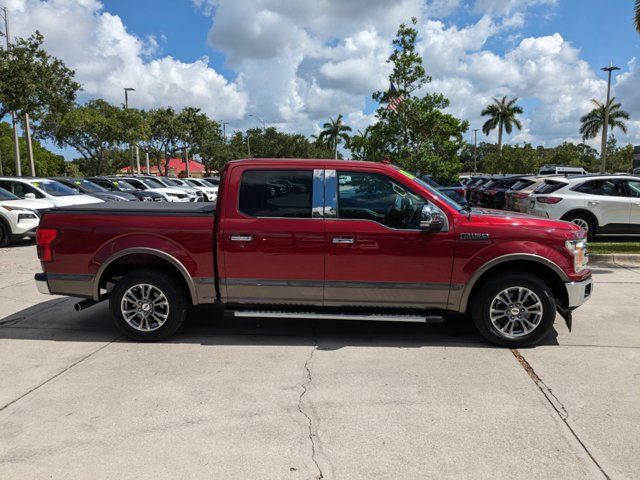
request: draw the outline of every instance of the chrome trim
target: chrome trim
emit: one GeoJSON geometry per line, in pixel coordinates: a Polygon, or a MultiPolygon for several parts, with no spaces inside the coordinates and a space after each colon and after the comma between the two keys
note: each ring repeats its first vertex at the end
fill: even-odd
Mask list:
{"type": "Polygon", "coordinates": [[[579,282],[565,282],[565,286],[567,291],[568,308],[575,308],[581,305],[590,299],[591,295],[593,292],[593,281],[591,277],[587,279],[579,282]],[[586,292],[588,286],[589,290],[588,295],[586,292]]]}
{"type": "Polygon", "coordinates": [[[230,235],[230,240],[236,242],[251,242],[254,238],[250,235],[232,235],[231,237],[230,235]]]}
{"type": "Polygon", "coordinates": [[[325,170],[324,199],[324,218],[336,219],[338,214],[337,197],[338,197],[337,184],[337,175],[336,170],[325,170]]]}
{"type": "Polygon", "coordinates": [[[36,286],[39,293],[47,295],[51,295],[51,291],[50,290],[47,282],[47,278],[46,274],[40,273],[41,274],[36,274],[34,279],[35,281],[36,286]]]}
{"type": "Polygon", "coordinates": [[[355,242],[353,237],[333,237],[332,242],[334,244],[352,244],[355,242]]]}
{"type": "Polygon", "coordinates": [[[466,284],[461,294],[457,305],[452,304],[453,297],[449,303],[449,308],[457,311],[463,313],[467,310],[467,305],[471,291],[478,280],[483,274],[493,267],[506,262],[522,260],[530,261],[542,264],[552,269],[560,278],[564,282],[570,281],[567,274],[556,264],[544,257],[533,254],[528,254],[518,253],[516,254],[508,254],[497,257],[487,262],[477,269],[466,284]]]}
{"type": "Polygon", "coordinates": [[[314,169],[313,173],[312,196],[312,218],[320,218],[320,219],[324,217],[324,183],[325,175],[324,170],[320,169],[314,169]]]}
{"type": "Polygon", "coordinates": [[[145,247],[136,247],[120,251],[108,258],[100,267],[94,278],[92,292],[92,298],[97,301],[100,301],[100,285],[102,277],[106,269],[116,260],[125,256],[133,254],[150,254],[161,258],[167,261],[179,270],[187,284],[193,305],[201,303],[213,303],[209,301],[200,301],[196,287],[193,279],[186,268],[181,262],[171,255],[167,253],[157,249],[145,247]]]}

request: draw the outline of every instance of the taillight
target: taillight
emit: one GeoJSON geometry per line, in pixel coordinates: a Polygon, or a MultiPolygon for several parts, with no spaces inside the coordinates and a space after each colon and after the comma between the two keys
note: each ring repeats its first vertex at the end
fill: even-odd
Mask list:
{"type": "Polygon", "coordinates": [[[486,195],[495,195],[497,194],[497,190],[491,189],[487,189],[489,190],[485,190],[484,193],[486,195]]]}
{"type": "Polygon", "coordinates": [[[527,193],[515,193],[514,192],[513,197],[520,199],[523,199],[528,197],[530,195],[527,193]]]}
{"type": "Polygon", "coordinates": [[[463,197],[465,196],[466,190],[465,188],[460,188],[455,190],[457,193],[463,197]]]}
{"type": "Polygon", "coordinates": [[[39,228],[36,233],[37,248],[38,258],[43,262],[51,262],[53,258],[52,244],[57,237],[58,233],[57,229],[53,229],[39,228]]]}
{"type": "Polygon", "coordinates": [[[549,204],[556,204],[562,200],[562,198],[560,197],[537,197],[537,201],[540,203],[549,204]]]}

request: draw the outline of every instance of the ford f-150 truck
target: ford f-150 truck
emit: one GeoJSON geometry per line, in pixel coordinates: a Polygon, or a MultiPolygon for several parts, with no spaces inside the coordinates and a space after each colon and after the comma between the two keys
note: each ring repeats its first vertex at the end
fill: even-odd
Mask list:
{"type": "Polygon", "coordinates": [[[236,316],[440,322],[447,312],[468,313],[482,335],[492,342],[511,347],[535,344],[549,333],[558,311],[571,327],[571,311],[591,297],[592,282],[587,260],[585,232],[574,224],[506,212],[463,208],[408,172],[388,163],[335,160],[250,159],[229,162],[223,169],[217,204],[123,202],[56,208],[43,215],[37,235],[37,248],[43,271],[34,277],[41,293],[81,297],[76,310],[108,298],[114,323],[129,337],[142,341],[160,340],[176,332],[193,304],[221,304],[236,316]]]}

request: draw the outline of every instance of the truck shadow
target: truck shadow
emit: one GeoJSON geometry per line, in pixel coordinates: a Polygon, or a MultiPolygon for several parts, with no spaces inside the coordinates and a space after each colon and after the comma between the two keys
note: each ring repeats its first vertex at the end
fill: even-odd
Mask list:
{"type": "MultiPolygon", "coordinates": [[[[200,344],[204,346],[227,345],[273,345],[292,346],[317,344],[321,350],[333,350],[348,346],[414,348],[429,346],[473,347],[478,348],[498,348],[487,343],[477,332],[468,317],[461,315],[451,315],[444,323],[427,325],[419,323],[255,318],[237,318],[222,315],[220,309],[210,306],[195,307],[178,333],[161,343],[200,344]]],[[[72,310],[78,299],[66,298],[56,298],[30,307],[0,319],[0,339],[87,342],[131,342],[112,325],[106,301],[79,312],[72,310]]],[[[555,328],[541,344],[545,345],[558,345],[555,328]]]]}

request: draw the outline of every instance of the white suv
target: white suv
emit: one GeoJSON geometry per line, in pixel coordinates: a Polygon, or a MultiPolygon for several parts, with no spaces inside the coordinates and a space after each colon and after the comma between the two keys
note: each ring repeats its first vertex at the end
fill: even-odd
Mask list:
{"type": "Polygon", "coordinates": [[[56,181],[42,178],[16,177],[0,177],[0,187],[5,189],[21,199],[34,199],[45,200],[57,207],[95,203],[103,203],[102,200],[83,194],[56,181]]]}
{"type": "Polygon", "coordinates": [[[542,217],[570,221],[582,227],[591,236],[598,234],[640,234],[640,177],[627,175],[581,175],[581,176],[561,178],[548,178],[534,190],[529,198],[528,213],[542,217]]]}
{"type": "Polygon", "coordinates": [[[40,211],[49,208],[53,208],[53,204],[45,201],[37,200],[22,200],[5,189],[0,188],[0,247],[7,246],[12,239],[18,239],[26,236],[33,237],[39,223],[40,211]]]}

